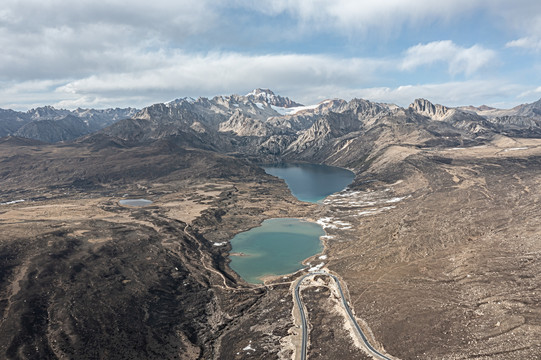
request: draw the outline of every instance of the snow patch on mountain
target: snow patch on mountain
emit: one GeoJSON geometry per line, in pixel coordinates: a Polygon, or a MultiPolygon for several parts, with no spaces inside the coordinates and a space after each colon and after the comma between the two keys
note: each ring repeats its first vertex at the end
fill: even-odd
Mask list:
{"type": "Polygon", "coordinates": [[[263,102],[269,105],[286,108],[290,108],[302,106],[302,104],[297,103],[288,98],[277,95],[269,89],[264,89],[258,88],[247,94],[244,96],[256,103],[263,102]]]}

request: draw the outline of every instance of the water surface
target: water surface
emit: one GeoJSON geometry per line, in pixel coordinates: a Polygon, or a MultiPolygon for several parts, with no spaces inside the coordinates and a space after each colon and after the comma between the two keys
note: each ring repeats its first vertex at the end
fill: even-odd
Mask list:
{"type": "Polygon", "coordinates": [[[152,201],[145,199],[123,199],[119,201],[119,204],[122,205],[129,206],[140,207],[149,205],[153,203],[152,201]]]}
{"type": "MultiPolygon", "coordinates": [[[[303,267],[302,261],[323,251],[320,239],[325,233],[320,225],[296,219],[271,219],[264,221],[260,227],[238,234],[231,240],[232,250],[230,267],[239,274],[242,278],[251,283],[262,283],[262,277],[270,275],[281,275],[293,273],[303,267]]],[[[354,174],[350,171],[345,169],[323,165],[309,164],[279,164],[263,166],[266,172],[285,180],[293,195],[302,201],[317,202],[331,194],[342,190],[354,180],[354,174]]]]}
{"type": "Polygon", "coordinates": [[[285,180],[293,195],[302,201],[311,202],[317,202],[334,193],[342,190],[353,181],[355,174],[347,169],[317,164],[285,164],[276,164],[263,166],[264,170],[269,174],[276,176],[285,180]]]}
{"type": "Polygon", "coordinates": [[[261,283],[261,277],[269,275],[283,275],[295,272],[303,267],[301,261],[322,251],[322,245],[320,239],[325,233],[320,225],[296,219],[286,218],[264,220],[261,226],[236,235],[231,241],[232,253],[230,267],[239,274],[242,278],[251,283],[261,283]]]}

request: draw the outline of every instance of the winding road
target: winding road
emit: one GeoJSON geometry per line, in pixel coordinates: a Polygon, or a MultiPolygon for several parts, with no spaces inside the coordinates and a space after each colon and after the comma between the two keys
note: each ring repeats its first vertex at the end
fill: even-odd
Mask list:
{"type": "Polygon", "coordinates": [[[350,320],[353,323],[358,335],[368,352],[377,359],[388,360],[393,360],[377,351],[369,342],[367,338],[358,324],[346,300],[341,287],[339,279],[335,276],[326,272],[319,271],[307,274],[301,277],[298,281],[294,289],[294,293],[295,302],[299,310],[301,317],[302,339],[300,359],[305,360],[306,358],[307,339],[308,335],[307,324],[306,318],[302,302],[300,296],[300,286],[304,279],[308,277],[317,275],[328,276],[334,280],[342,300],[342,304],[347,313],[350,320]]]}

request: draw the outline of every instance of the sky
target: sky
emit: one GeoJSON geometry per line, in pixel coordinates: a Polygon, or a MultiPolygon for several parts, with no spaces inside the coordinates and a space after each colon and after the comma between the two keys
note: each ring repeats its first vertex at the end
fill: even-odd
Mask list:
{"type": "Polygon", "coordinates": [[[314,104],[329,98],[358,98],[407,106],[416,98],[425,98],[433,102],[451,106],[484,104],[501,108],[507,108],[541,99],[541,2],[529,0],[378,0],[221,0],[134,0],[126,1],[104,0],[3,0],[0,16],[0,108],[24,110],[46,105],[70,109],[78,108],[143,107],[184,97],[211,97],[216,95],[245,94],[256,88],[269,88],[276,93],[304,104],[314,104]]]}

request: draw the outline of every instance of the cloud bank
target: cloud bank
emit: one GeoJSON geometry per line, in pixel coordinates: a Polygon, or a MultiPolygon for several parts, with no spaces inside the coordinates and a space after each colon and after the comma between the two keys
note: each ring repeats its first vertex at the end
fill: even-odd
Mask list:
{"type": "Polygon", "coordinates": [[[185,96],[209,96],[217,94],[244,93],[256,87],[268,87],[302,102],[311,103],[329,97],[366,97],[404,104],[406,95],[418,98],[410,89],[422,92],[446,88],[453,101],[460,101],[459,91],[449,89],[464,85],[477,95],[471,96],[463,92],[462,101],[500,102],[505,95],[516,101],[507,89],[518,89],[519,94],[536,94],[536,77],[524,75],[528,67],[521,63],[522,69],[511,69],[504,59],[506,53],[526,50],[535,56],[541,48],[541,5],[523,0],[511,3],[501,0],[459,0],[448,2],[390,0],[370,3],[342,0],[331,2],[320,0],[280,0],[270,1],[238,0],[222,2],[180,0],[175,2],[160,0],[151,2],[136,0],[128,2],[111,0],[100,2],[85,0],[74,2],[63,0],[37,1],[5,0],[0,13],[0,106],[22,109],[47,104],[69,107],[143,106],[185,96]],[[491,24],[501,24],[500,39],[470,38],[469,33],[456,30],[453,24],[458,18],[473,22],[484,17],[491,24]],[[505,76],[506,71],[522,72],[525,81],[517,81],[505,76]],[[424,29],[428,35],[423,39],[416,39],[424,29]],[[495,93],[494,86],[503,90],[495,93]],[[362,49],[355,48],[361,42],[362,49]]]}

